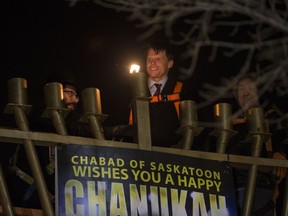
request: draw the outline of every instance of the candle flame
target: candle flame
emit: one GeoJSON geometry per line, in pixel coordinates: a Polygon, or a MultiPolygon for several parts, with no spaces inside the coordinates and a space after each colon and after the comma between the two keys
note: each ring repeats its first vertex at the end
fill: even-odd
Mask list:
{"type": "Polygon", "coordinates": [[[133,72],[138,73],[140,70],[140,66],[136,64],[132,64],[130,68],[130,73],[135,73],[133,72]]]}

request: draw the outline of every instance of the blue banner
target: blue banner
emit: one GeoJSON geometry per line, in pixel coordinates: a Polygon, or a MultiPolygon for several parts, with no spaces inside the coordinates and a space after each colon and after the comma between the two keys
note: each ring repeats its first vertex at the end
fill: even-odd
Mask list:
{"type": "Polygon", "coordinates": [[[64,145],[57,149],[56,162],[57,201],[56,208],[57,214],[63,216],[77,215],[114,216],[156,216],[160,215],[164,216],[226,216],[237,216],[235,197],[231,168],[226,163],[171,154],[139,150],[119,148],[76,145],[64,145]]]}

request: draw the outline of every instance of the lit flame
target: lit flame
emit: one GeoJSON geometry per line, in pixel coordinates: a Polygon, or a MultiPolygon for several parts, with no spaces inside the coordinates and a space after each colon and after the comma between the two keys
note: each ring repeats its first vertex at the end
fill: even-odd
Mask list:
{"type": "Polygon", "coordinates": [[[132,64],[130,68],[130,73],[135,73],[133,72],[138,73],[140,70],[140,66],[135,64],[132,64]]]}

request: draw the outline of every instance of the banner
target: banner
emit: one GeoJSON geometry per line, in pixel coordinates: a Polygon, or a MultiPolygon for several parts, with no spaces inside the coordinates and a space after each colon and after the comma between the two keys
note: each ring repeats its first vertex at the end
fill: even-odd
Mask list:
{"type": "Polygon", "coordinates": [[[235,216],[237,215],[231,168],[226,163],[171,154],[148,151],[119,148],[76,145],[64,145],[57,149],[56,156],[56,191],[57,197],[56,211],[58,215],[101,216],[185,216],[235,216]]]}

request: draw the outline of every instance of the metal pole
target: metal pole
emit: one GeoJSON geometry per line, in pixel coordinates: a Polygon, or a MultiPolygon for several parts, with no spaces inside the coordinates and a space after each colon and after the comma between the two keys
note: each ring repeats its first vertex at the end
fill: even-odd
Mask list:
{"type": "Polygon", "coordinates": [[[182,141],[181,139],[182,148],[187,150],[191,150],[193,145],[194,137],[199,135],[203,128],[198,127],[198,119],[196,103],[194,101],[190,100],[185,100],[180,102],[179,109],[179,114],[180,126],[176,133],[182,133],[182,141]]]}
{"type": "MultiPolygon", "coordinates": [[[[257,173],[258,167],[259,166],[251,164],[253,165],[250,165],[248,173],[248,180],[246,184],[246,190],[244,204],[242,215],[245,216],[250,216],[253,208],[254,196],[256,183],[257,177],[257,173]]],[[[263,140],[261,136],[262,135],[255,135],[252,142],[254,146],[257,146],[257,148],[261,148],[262,144],[263,144],[263,140]]],[[[252,153],[252,156],[257,156],[255,151],[253,155],[252,153]]]]}
{"type": "Polygon", "coordinates": [[[88,118],[88,122],[89,122],[92,129],[93,137],[97,139],[104,140],[105,140],[104,133],[103,129],[99,120],[96,116],[92,115],[90,115],[86,118],[88,118]]]}
{"type": "Polygon", "coordinates": [[[10,216],[14,216],[15,215],[13,211],[13,207],[11,201],[7,187],[7,185],[4,176],[3,170],[1,164],[0,165],[0,202],[2,205],[4,215],[10,216]]]}
{"type": "Polygon", "coordinates": [[[53,82],[51,83],[47,83],[44,87],[44,91],[46,108],[42,116],[51,118],[52,120],[53,125],[56,130],[57,134],[64,135],[68,135],[64,119],[68,113],[70,111],[64,107],[63,96],[63,87],[61,83],[53,82]]]}
{"type": "Polygon", "coordinates": [[[135,126],[136,124],[137,128],[135,140],[139,144],[139,148],[143,150],[151,150],[152,146],[151,134],[150,119],[149,103],[150,98],[142,98],[138,97],[134,102],[133,115],[133,121],[135,126]]]}
{"type": "Polygon", "coordinates": [[[56,133],[62,135],[68,135],[67,129],[66,128],[64,119],[63,115],[56,110],[52,110],[51,109],[50,114],[54,128],[56,129],[56,133]]]}
{"type": "MultiPolygon", "coordinates": [[[[288,214],[288,171],[286,175],[286,176],[284,180],[285,180],[284,191],[283,195],[282,208],[281,215],[283,216],[287,216],[288,214]]],[[[284,122],[287,129],[288,127],[288,114],[285,114],[285,117],[284,122]]],[[[287,145],[288,145],[288,139],[286,136],[286,138],[282,143],[282,144],[287,145]]],[[[286,134],[287,136],[287,131],[286,134]]]]}
{"type": "Polygon", "coordinates": [[[222,153],[224,154],[226,150],[227,144],[229,140],[230,136],[230,133],[227,131],[223,130],[223,131],[218,135],[217,140],[216,146],[217,144],[216,152],[218,153],[222,153]]]}
{"type": "Polygon", "coordinates": [[[186,126],[183,130],[182,146],[183,146],[182,148],[186,150],[191,150],[194,140],[195,133],[194,132],[192,128],[187,127],[186,126]]]}
{"type": "MultiPolygon", "coordinates": [[[[252,145],[252,147],[251,156],[258,157],[260,156],[265,137],[264,135],[268,135],[265,130],[265,124],[263,110],[263,109],[258,107],[256,108],[252,108],[247,111],[247,120],[251,137],[252,145]]],[[[242,215],[243,216],[250,216],[252,211],[253,207],[255,188],[257,177],[257,172],[258,166],[252,164],[249,168],[248,175],[248,179],[246,185],[246,190],[243,210],[242,215]]]]}
{"type": "Polygon", "coordinates": [[[287,216],[288,214],[288,175],[286,175],[285,182],[285,188],[283,202],[282,209],[283,207],[282,212],[282,216],[287,216]]]}
{"type": "MultiPolygon", "coordinates": [[[[54,211],[48,196],[48,191],[44,177],[42,171],[35,147],[33,144],[32,140],[30,140],[26,139],[25,141],[24,139],[24,146],[28,161],[32,171],[34,179],[35,179],[35,183],[39,196],[40,201],[45,215],[49,216],[50,215],[54,215],[54,211]]],[[[14,110],[14,116],[17,124],[20,130],[25,131],[29,131],[28,122],[25,114],[23,110],[19,107],[15,107],[14,110]]]]}
{"type": "Polygon", "coordinates": [[[216,151],[218,153],[225,153],[228,142],[231,137],[236,134],[236,132],[232,130],[231,108],[231,105],[226,103],[219,103],[214,106],[214,119],[217,125],[216,124],[216,129],[213,131],[211,135],[217,136],[216,151]]]}
{"type": "Polygon", "coordinates": [[[150,103],[149,92],[147,85],[147,74],[143,72],[139,72],[133,74],[134,96],[132,103],[132,105],[133,125],[135,125],[137,129],[134,136],[135,142],[139,143],[139,148],[143,150],[151,150],[152,146],[151,133],[149,103],[150,103]]]}

